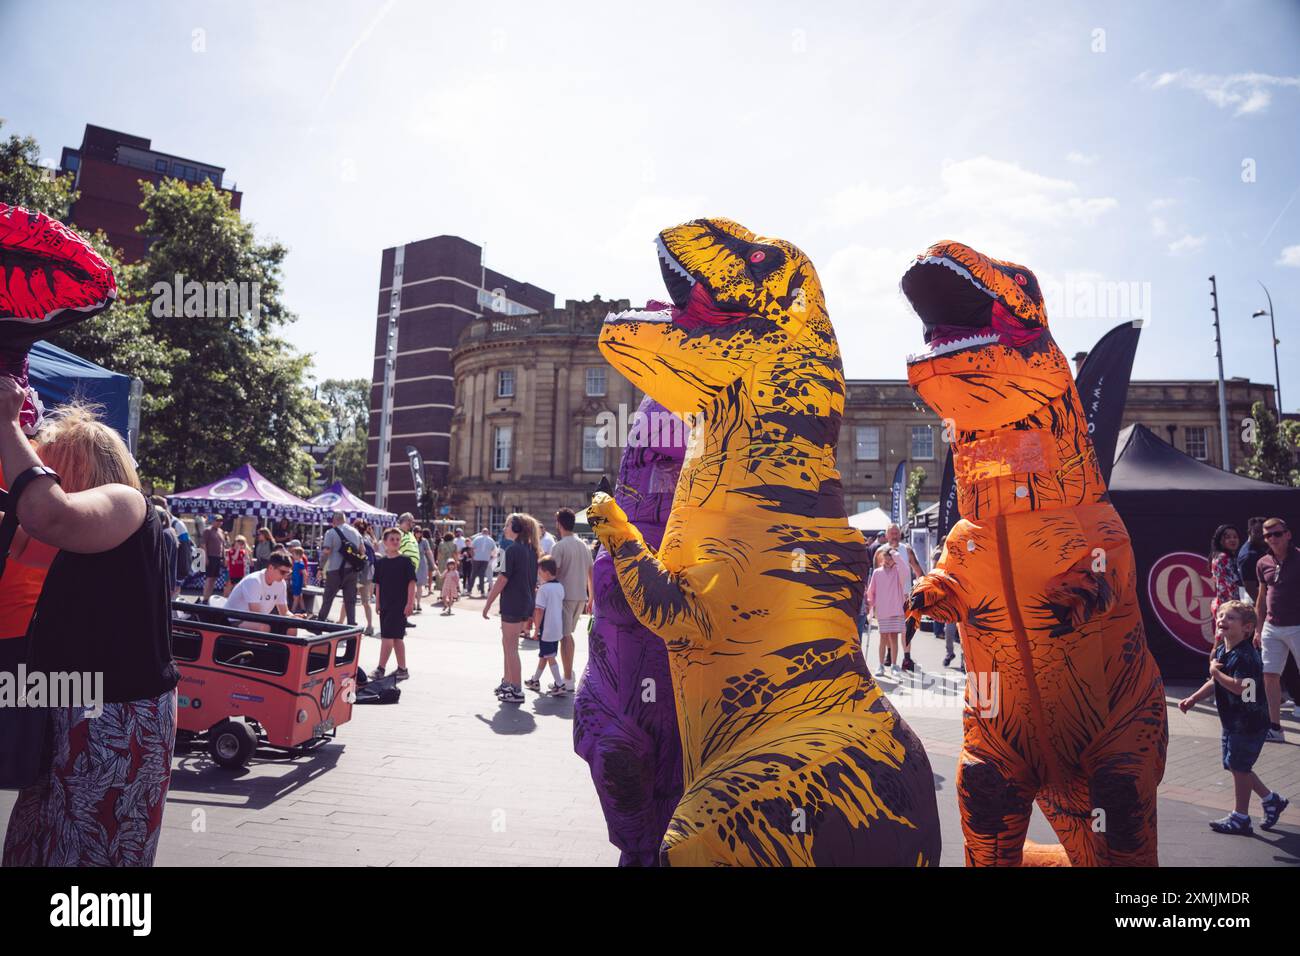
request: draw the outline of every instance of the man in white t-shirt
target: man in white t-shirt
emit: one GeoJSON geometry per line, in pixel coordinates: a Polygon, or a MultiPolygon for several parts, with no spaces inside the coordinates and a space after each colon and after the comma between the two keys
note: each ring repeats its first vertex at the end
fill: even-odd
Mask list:
{"type": "Polygon", "coordinates": [[[544,531],[540,540],[540,545],[543,556],[550,556],[556,543],[556,538],[548,531],[544,531]]]}
{"type": "MultiPolygon", "coordinates": [[[[269,557],[267,568],[247,575],[233,589],[224,606],[227,611],[246,611],[263,614],[289,616],[286,582],[292,571],[292,561],[285,553],[276,551],[269,557]]],[[[266,623],[239,620],[237,626],[255,630],[284,632],[293,636],[294,630],[266,623]]]]}
{"type": "MultiPolygon", "coordinates": [[[[909,544],[902,543],[902,529],[896,524],[891,524],[886,531],[887,545],[904,556],[905,560],[897,562],[903,583],[905,600],[910,595],[914,579],[921,577],[925,574],[909,544]]],[[[904,671],[914,670],[914,664],[911,659],[910,648],[916,625],[915,620],[909,616],[906,620],[906,626],[903,638],[903,660],[900,667],[904,671]]]]}
{"type": "Polygon", "coordinates": [[[471,592],[477,580],[480,596],[485,596],[488,579],[488,566],[496,551],[496,544],[485,526],[471,541],[472,557],[472,567],[470,581],[466,588],[466,595],[471,592]]]}

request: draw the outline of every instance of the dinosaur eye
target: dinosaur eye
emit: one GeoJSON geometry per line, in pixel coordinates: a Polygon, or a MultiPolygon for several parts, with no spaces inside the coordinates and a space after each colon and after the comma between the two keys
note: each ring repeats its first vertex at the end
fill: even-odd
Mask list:
{"type": "Polygon", "coordinates": [[[1024,275],[1020,273],[1016,273],[1015,280],[1019,285],[1024,286],[1026,285],[1028,281],[1024,275]]]}
{"type": "Polygon", "coordinates": [[[756,264],[763,262],[766,258],[766,253],[762,250],[754,250],[749,256],[749,262],[756,264]]]}

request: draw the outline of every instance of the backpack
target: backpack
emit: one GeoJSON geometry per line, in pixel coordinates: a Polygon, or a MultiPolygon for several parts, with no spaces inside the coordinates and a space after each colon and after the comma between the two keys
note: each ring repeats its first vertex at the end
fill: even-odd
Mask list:
{"type": "Polygon", "coordinates": [[[342,558],[342,568],[348,570],[359,571],[367,565],[366,554],[339,528],[332,528],[331,530],[341,542],[339,552],[342,558]]]}

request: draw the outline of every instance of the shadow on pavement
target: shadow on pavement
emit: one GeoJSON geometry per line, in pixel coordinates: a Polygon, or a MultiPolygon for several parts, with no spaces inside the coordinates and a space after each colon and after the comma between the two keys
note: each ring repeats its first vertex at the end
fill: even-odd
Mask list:
{"type": "Polygon", "coordinates": [[[480,714],[475,715],[476,719],[488,725],[494,733],[505,735],[519,735],[531,733],[536,729],[536,722],[532,715],[522,709],[522,705],[512,704],[501,704],[498,711],[489,719],[480,714]]]}
{"type": "Polygon", "coordinates": [[[292,768],[283,775],[252,774],[248,767],[234,772],[221,768],[201,749],[175,757],[168,796],[169,802],[231,807],[230,799],[208,800],[193,798],[187,795],[216,795],[244,797],[242,807],[255,810],[264,809],[335,768],[347,745],[327,745],[301,755],[288,755],[267,750],[258,750],[254,766],[280,765],[292,768]]]}
{"type": "Polygon", "coordinates": [[[572,721],[574,714],[573,695],[554,697],[543,695],[536,698],[534,702],[534,712],[540,716],[553,716],[572,721]]]}

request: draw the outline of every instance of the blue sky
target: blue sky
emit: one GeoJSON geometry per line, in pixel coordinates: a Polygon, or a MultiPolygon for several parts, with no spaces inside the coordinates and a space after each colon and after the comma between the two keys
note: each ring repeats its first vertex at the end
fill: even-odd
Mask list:
{"type": "Polygon", "coordinates": [[[152,138],[157,149],[222,164],[244,193],[244,215],[289,246],[285,300],[301,316],[289,338],[316,356],[317,376],[367,376],[382,247],[446,232],[486,245],[488,265],[569,298],[661,296],[652,238],[657,229],[698,215],[724,215],[802,245],[820,269],[850,377],[901,378],[920,329],[896,288],[907,259],[932,241],[951,237],[1034,268],[1052,296],[1052,327],[1066,353],[1088,347],[1118,320],[1147,319],[1134,375],[1145,378],[1215,376],[1208,275],[1218,274],[1227,374],[1272,381],[1272,363],[1260,281],[1268,285],[1278,314],[1285,408],[1300,409],[1300,3],[895,4],[659,3],[640,6],[514,3],[27,3],[0,2],[0,34],[10,39],[0,99],[7,132],[32,133],[52,160],[91,122],[152,138]]]}

